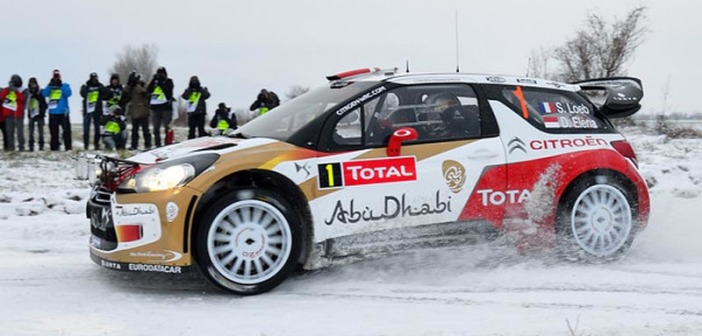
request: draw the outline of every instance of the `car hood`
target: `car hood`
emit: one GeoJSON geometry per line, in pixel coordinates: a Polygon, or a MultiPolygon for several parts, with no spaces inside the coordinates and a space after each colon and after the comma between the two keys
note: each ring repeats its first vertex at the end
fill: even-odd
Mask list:
{"type": "Polygon", "coordinates": [[[208,151],[220,152],[236,150],[265,144],[277,141],[275,140],[259,138],[253,139],[249,139],[231,138],[222,136],[220,137],[205,137],[193,139],[140,153],[127,160],[144,164],[151,164],[162,161],[187,156],[197,152],[208,151]]]}

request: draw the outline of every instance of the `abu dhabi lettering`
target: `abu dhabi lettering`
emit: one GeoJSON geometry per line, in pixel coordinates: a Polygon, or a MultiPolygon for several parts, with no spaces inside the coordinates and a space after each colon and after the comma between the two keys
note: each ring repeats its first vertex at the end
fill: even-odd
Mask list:
{"type": "Polygon", "coordinates": [[[349,200],[347,203],[341,200],[337,201],[332,214],[329,218],[325,220],[325,224],[331,225],[337,222],[344,224],[354,224],[360,222],[375,222],[400,218],[441,214],[445,212],[452,212],[451,205],[451,196],[442,197],[440,191],[436,191],[434,201],[417,204],[412,204],[408,202],[404,193],[400,196],[384,196],[383,207],[381,210],[373,209],[369,206],[357,207],[355,200],[349,200]]]}

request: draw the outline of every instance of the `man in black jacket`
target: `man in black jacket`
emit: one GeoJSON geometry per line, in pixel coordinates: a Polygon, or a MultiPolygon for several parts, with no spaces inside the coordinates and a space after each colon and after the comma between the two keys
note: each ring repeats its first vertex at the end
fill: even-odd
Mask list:
{"type": "Polygon", "coordinates": [[[237,119],[235,113],[231,111],[231,108],[226,106],[224,102],[220,102],[213,118],[210,123],[210,127],[214,129],[215,134],[220,135],[224,135],[228,134],[230,130],[233,130],[237,129],[237,119]]]}
{"type": "Polygon", "coordinates": [[[118,73],[113,73],[111,76],[109,86],[108,84],[107,88],[110,92],[110,97],[107,101],[107,110],[104,114],[108,114],[114,110],[118,105],[123,111],[125,110],[124,101],[124,88],[122,84],[118,73]]]}
{"type": "Polygon", "coordinates": [[[39,150],[44,150],[44,129],[47,106],[47,102],[40,89],[36,77],[29,78],[29,87],[27,93],[27,104],[28,118],[29,140],[29,150],[34,151],[35,138],[34,133],[35,128],[37,129],[39,150]]]}
{"type": "Polygon", "coordinates": [[[150,105],[153,131],[155,139],[155,144],[158,148],[162,146],[162,141],[160,135],[160,130],[162,124],[167,134],[172,118],[173,108],[172,104],[174,100],[173,95],[173,83],[172,79],[168,78],[166,67],[160,66],[147,88],[151,98],[150,105]]]}
{"type": "Polygon", "coordinates": [[[186,100],[188,105],[187,109],[189,130],[188,139],[192,139],[195,138],[195,131],[197,128],[198,137],[202,137],[208,135],[205,130],[206,108],[206,100],[211,96],[207,88],[208,87],[202,87],[198,77],[196,76],[192,76],[189,81],[189,85],[182,95],[182,98],[186,100]]]}
{"type": "Polygon", "coordinates": [[[89,146],[90,125],[92,121],[94,128],[94,144],[95,150],[99,150],[100,136],[100,121],[103,115],[103,102],[109,99],[110,92],[103,84],[99,82],[97,73],[91,73],[88,81],[83,85],[81,87],[80,93],[83,98],[83,131],[84,149],[87,150],[89,146]]]}

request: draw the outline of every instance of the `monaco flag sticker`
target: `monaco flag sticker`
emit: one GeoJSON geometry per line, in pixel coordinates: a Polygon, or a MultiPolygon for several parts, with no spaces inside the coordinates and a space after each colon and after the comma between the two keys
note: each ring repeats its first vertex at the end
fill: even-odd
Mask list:
{"type": "Polygon", "coordinates": [[[543,118],[544,124],[546,128],[560,128],[560,124],[557,116],[546,116],[544,117],[543,118]]]}

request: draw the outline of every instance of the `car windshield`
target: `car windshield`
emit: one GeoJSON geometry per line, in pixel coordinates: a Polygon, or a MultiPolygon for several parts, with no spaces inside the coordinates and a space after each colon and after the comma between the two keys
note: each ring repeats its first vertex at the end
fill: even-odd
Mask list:
{"type": "Polygon", "coordinates": [[[236,131],[234,136],[241,136],[245,138],[264,137],[285,141],[304,126],[325,112],[342,102],[351,98],[377,84],[377,82],[357,82],[337,87],[329,85],[312,90],[292,100],[245,124],[236,131]]]}

